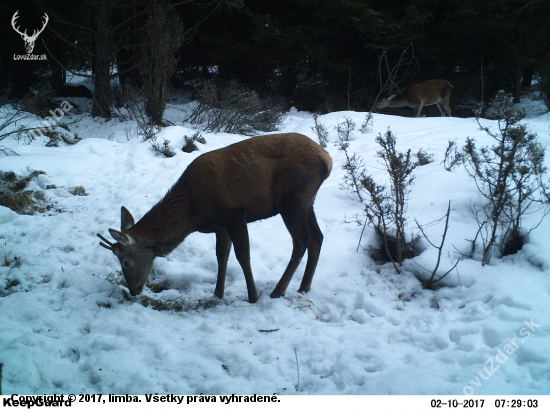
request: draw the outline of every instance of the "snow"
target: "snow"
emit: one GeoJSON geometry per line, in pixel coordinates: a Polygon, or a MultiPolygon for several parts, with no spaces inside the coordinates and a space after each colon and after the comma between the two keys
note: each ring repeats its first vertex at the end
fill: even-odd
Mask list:
{"type": "MultiPolygon", "coordinates": [[[[184,135],[192,136],[196,127],[182,122],[183,116],[176,103],[169,111],[176,126],[165,127],[157,141],[170,140],[177,156],[170,158],[157,157],[149,143],[127,137],[124,129],[135,127],[135,123],[88,118],[68,127],[83,140],[73,146],[45,147],[46,137],[34,142],[24,153],[10,136],[1,143],[22,155],[0,158],[0,170],[26,174],[30,170],[45,171],[29,188],[43,190],[53,209],[29,217],[0,206],[0,246],[5,257],[19,257],[21,267],[0,266],[0,361],[3,365],[3,393],[96,393],[135,394],[147,393],[226,394],[236,393],[295,394],[546,394],[550,385],[550,305],[550,254],[548,250],[550,219],[546,219],[528,237],[527,243],[520,252],[482,267],[479,257],[464,259],[437,290],[421,289],[420,267],[433,268],[438,254],[424,239],[420,256],[403,264],[403,272],[397,275],[391,264],[376,263],[368,253],[375,244],[373,230],[368,227],[356,252],[361,230],[354,218],[363,208],[351,192],[342,189],[344,154],[337,149],[335,125],[348,116],[360,127],[366,113],[340,112],[319,116],[330,132],[329,152],[334,161],[332,173],[319,190],[314,208],[325,240],[310,293],[297,294],[305,264],[304,258],[283,298],[271,300],[269,296],[286,266],[292,249],[290,236],[279,216],[249,225],[252,266],[260,296],[257,304],[248,304],[244,276],[232,252],[230,259],[224,300],[213,297],[216,278],[215,235],[193,234],[166,258],[156,258],[150,280],[168,288],[157,293],[147,288],[142,296],[129,299],[118,283],[120,266],[113,254],[98,246],[97,232],[108,236],[107,229],[120,227],[120,206],[125,205],[138,220],[162,197],[194,158],[206,152],[247,138],[239,135],[202,133],[207,143],[191,154],[180,151],[184,135]],[[180,310],[156,310],[143,296],[179,304],[180,310]],[[87,196],[74,196],[70,190],[83,185],[87,196]]],[[[443,229],[443,217],[450,199],[452,210],[440,271],[446,271],[457,261],[457,251],[467,252],[478,228],[469,206],[479,199],[475,184],[461,167],[449,173],[441,164],[448,140],[456,139],[460,147],[467,137],[474,137],[480,146],[492,143],[473,118],[407,118],[374,114],[372,132],[353,132],[349,150],[363,156],[369,173],[380,183],[387,179],[377,159],[375,137],[391,127],[401,151],[423,149],[434,155],[434,162],[418,168],[407,213],[424,225],[431,242],[439,243],[443,229]]],[[[280,132],[300,132],[314,139],[312,114],[292,110],[286,114],[280,132]]],[[[538,112],[524,121],[545,147],[549,145],[550,114],[538,112]]],[[[79,115],[71,112],[62,121],[68,122],[79,115]]],[[[540,214],[529,217],[529,224],[541,218],[540,214]]]]}

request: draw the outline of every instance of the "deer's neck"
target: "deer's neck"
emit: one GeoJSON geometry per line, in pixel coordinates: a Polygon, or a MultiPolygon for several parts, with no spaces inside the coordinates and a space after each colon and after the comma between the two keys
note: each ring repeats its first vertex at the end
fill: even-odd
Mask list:
{"type": "Polygon", "coordinates": [[[389,106],[392,107],[401,107],[410,106],[409,100],[405,97],[406,98],[394,99],[389,101],[389,106]]]}
{"type": "Polygon", "coordinates": [[[144,215],[140,221],[127,231],[128,234],[134,235],[152,248],[156,256],[164,256],[168,254],[178,246],[188,235],[196,230],[197,226],[193,220],[190,211],[188,198],[183,191],[178,192],[172,188],[163,199],[144,215]]]}

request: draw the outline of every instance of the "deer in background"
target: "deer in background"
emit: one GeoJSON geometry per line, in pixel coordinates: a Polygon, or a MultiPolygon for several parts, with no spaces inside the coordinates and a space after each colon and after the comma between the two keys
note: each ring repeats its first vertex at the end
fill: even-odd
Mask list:
{"type": "Polygon", "coordinates": [[[390,107],[403,107],[405,106],[412,107],[414,111],[414,117],[419,117],[423,106],[436,104],[442,116],[448,115],[451,116],[451,110],[449,104],[450,98],[453,88],[451,84],[445,80],[441,79],[437,79],[411,85],[403,98],[398,98],[394,95],[383,99],[378,102],[375,107],[379,109],[390,107]]]}
{"type": "Polygon", "coordinates": [[[25,47],[28,54],[32,53],[37,39],[39,34],[44,30],[49,20],[48,14],[44,13],[44,19],[42,28],[39,30],[34,30],[31,36],[27,35],[27,29],[23,32],[20,31],[19,27],[16,27],[17,22],[15,21],[19,18],[18,11],[16,11],[13,16],[11,22],[13,29],[19,34],[20,34],[25,43],[25,47]]]}
{"type": "Polygon", "coordinates": [[[274,298],[283,296],[292,277],[304,254],[308,249],[308,259],[299,292],[309,292],[318,260],[323,239],[313,208],[314,199],[321,184],[329,176],[333,162],[325,150],[306,136],[295,133],[284,133],[251,138],[241,142],[201,155],[190,164],[175,184],[160,201],[135,224],[132,215],[124,206],[121,210],[121,231],[109,229],[110,234],[118,243],[112,243],[99,234],[101,240],[100,245],[112,251],[119,259],[125,279],[131,295],[139,295],[142,291],[152,267],[155,257],[167,255],[181,243],[191,232],[216,233],[216,251],[218,270],[215,295],[223,299],[228,258],[232,243],[237,259],[244,273],[248,291],[248,301],[253,303],[259,300],[250,264],[250,250],[247,223],[271,217],[280,214],[292,238],[293,249],[290,261],[280,280],[270,296],[274,298]]]}

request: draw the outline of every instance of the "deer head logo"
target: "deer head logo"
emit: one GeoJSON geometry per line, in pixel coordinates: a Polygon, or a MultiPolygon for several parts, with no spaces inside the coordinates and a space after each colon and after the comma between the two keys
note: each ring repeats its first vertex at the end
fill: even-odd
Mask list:
{"type": "Polygon", "coordinates": [[[25,47],[28,54],[32,54],[35,44],[35,42],[39,34],[43,31],[47,24],[49,20],[48,14],[44,13],[44,20],[42,28],[39,30],[34,30],[31,36],[27,35],[26,30],[23,32],[20,31],[19,27],[16,27],[16,21],[18,17],[18,11],[16,11],[13,16],[11,22],[13,29],[19,34],[20,34],[25,43],[25,47]]]}

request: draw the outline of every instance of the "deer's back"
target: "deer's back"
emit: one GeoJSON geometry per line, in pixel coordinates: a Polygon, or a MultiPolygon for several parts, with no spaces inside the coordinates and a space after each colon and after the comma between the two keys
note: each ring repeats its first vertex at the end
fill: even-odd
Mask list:
{"type": "Polygon", "coordinates": [[[173,189],[184,188],[191,200],[193,209],[204,217],[221,215],[225,212],[238,209],[247,210],[247,222],[269,217],[278,213],[277,203],[293,195],[299,195],[305,204],[312,204],[319,186],[330,174],[332,162],[327,152],[320,146],[307,137],[296,133],[287,133],[255,137],[202,155],[191,163],[173,189]]]}
{"type": "Polygon", "coordinates": [[[445,80],[441,79],[436,79],[434,80],[430,80],[420,83],[412,84],[407,91],[407,97],[410,101],[417,102],[423,101],[424,103],[429,102],[435,102],[442,98],[447,98],[452,92],[453,88],[451,84],[445,80]]]}

